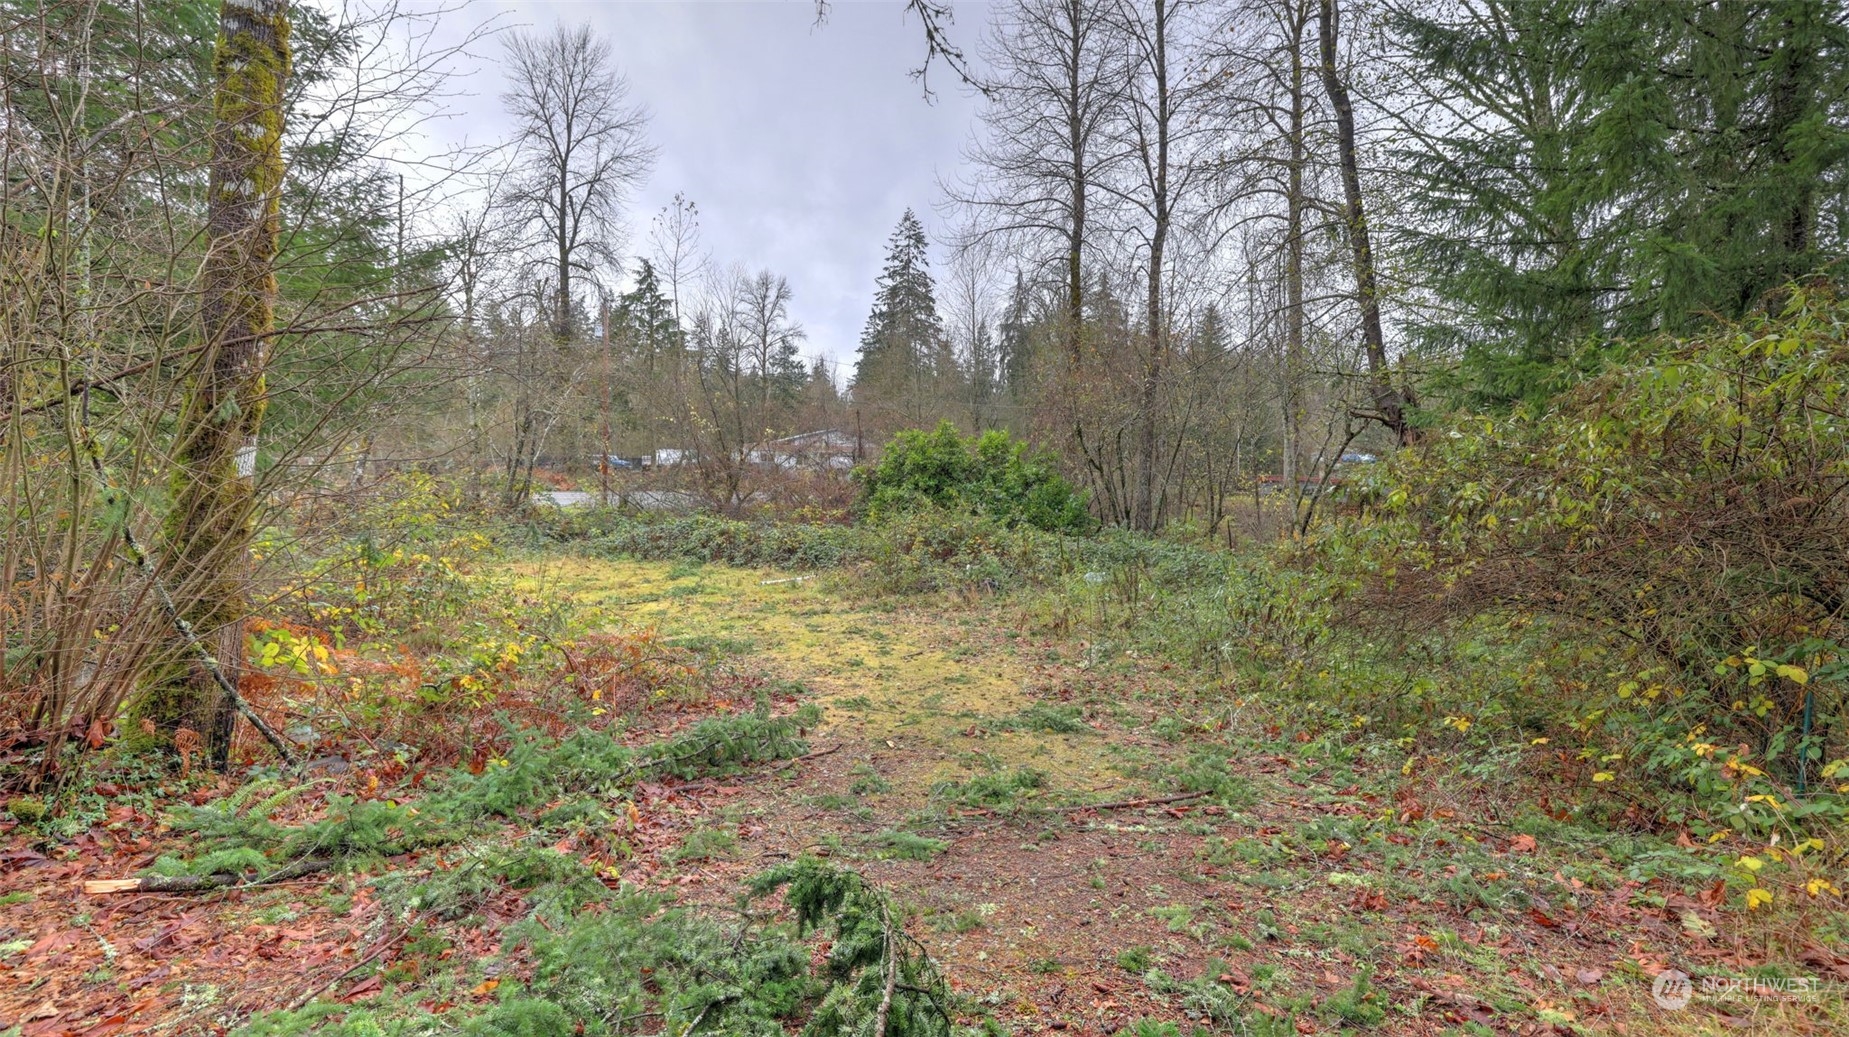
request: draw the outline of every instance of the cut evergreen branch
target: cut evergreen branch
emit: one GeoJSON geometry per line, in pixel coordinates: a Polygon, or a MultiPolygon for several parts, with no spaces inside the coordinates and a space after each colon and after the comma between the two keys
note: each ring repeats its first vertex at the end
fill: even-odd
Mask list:
{"type": "Polygon", "coordinates": [[[480,774],[454,771],[441,791],[413,805],[330,795],[320,818],[294,826],[277,822],[277,812],[312,786],[254,782],[207,806],[177,805],[169,817],[174,829],[194,835],[199,853],[191,859],[164,857],[155,863],[151,879],[196,882],[195,889],[278,881],[277,876],[312,859],[315,869],[361,866],[381,859],[456,842],[467,834],[464,825],[490,817],[514,818],[567,797],[577,802],[618,799],[641,781],[662,776],[683,779],[735,774],[752,764],[800,758],[808,749],[799,734],[819,721],[819,709],[810,704],[787,716],[771,716],[766,709],[742,715],[707,718],[676,736],[642,747],[623,746],[604,731],[582,730],[562,742],[547,743],[529,731],[519,731],[504,757],[491,762],[480,774]]]}

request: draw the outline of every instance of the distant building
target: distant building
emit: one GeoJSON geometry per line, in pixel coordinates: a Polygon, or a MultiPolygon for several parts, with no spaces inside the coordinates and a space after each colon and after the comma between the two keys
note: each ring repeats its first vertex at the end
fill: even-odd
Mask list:
{"type": "Polygon", "coordinates": [[[854,435],[837,429],[825,429],[797,434],[768,442],[750,451],[745,459],[751,464],[779,469],[846,473],[857,464],[858,442],[854,435]]]}

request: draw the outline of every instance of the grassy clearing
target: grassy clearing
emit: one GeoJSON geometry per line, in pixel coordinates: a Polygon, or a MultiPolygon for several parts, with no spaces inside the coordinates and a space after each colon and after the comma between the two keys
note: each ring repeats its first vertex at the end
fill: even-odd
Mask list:
{"type": "MultiPolygon", "coordinates": [[[[1490,707],[1432,717],[1434,701],[1492,702],[1500,682],[1563,649],[1543,628],[1490,628],[1422,650],[1400,643],[1369,647],[1316,628],[1330,614],[1313,581],[1219,557],[1207,569],[1192,549],[1175,547],[1091,581],[1081,572],[994,595],[981,605],[1010,636],[972,635],[948,616],[923,627],[962,639],[946,659],[982,675],[1006,664],[1026,695],[969,697],[939,677],[923,695],[838,694],[829,735],[876,750],[889,732],[960,747],[964,774],[927,773],[858,815],[866,822],[890,815],[961,837],[930,866],[948,872],[979,852],[1006,856],[1002,885],[1034,884],[1037,859],[1104,832],[1129,852],[1155,858],[1187,848],[1188,863],[1153,885],[1197,898],[1153,905],[1143,915],[1166,967],[1138,989],[1158,1004],[1235,1029],[1278,1017],[1316,1027],[1462,1032],[1511,1020],[1598,1033],[1618,1024],[1701,1033],[1722,1017],[1763,1033],[1813,1030],[1844,1012],[1837,994],[1806,1003],[1756,1002],[1751,1015],[1664,1013],[1644,982],[1672,963],[1693,969],[1718,955],[1765,962],[1753,974],[1818,976],[1841,951],[1843,914],[1831,899],[1805,892],[1803,852],[1747,871],[1738,841],[1695,842],[1673,827],[1653,833],[1625,821],[1628,797],[1570,765],[1531,724],[1558,731],[1556,716],[1503,719],[1490,707]],[[1103,789],[1122,796],[1206,792],[1180,809],[1070,816],[1048,808],[1098,799],[1103,789]],[[1746,909],[1745,890],[1764,887],[1774,866],[1787,868],[1776,903],[1746,909]],[[970,829],[970,818],[1014,818],[1039,831],[970,829]],[[1510,975],[1505,950],[1516,933],[1529,949],[1510,975]],[[1199,984],[1215,955],[1232,981],[1199,984]],[[1227,609],[1224,579],[1254,596],[1227,609]],[[950,705],[966,726],[924,723],[950,705]]],[[[971,905],[970,867],[955,888],[922,895],[955,974],[1015,975],[1002,996],[1033,998],[1037,961],[1084,976],[1108,960],[1090,940],[1032,956],[1020,947],[1047,946],[1040,925],[1012,924],[1030,889],[971,905]]],[[[916,643],[911,609],[853,591],[852,575],[798,586],[886,624],[881,636],[853,638],[835,666],[764,654],[827,682],[871,677],[861,688],[891,683],[870,660],[916,643]]],[[[1063,917],[1129,918],[1107,900],[1066,910],[1063,917]]],[[[1086,869],[1113,894],[1113,868],[1086,869]]]]}
{"type": "Polygon", "coordinates": [[[1596,775],[1558,709],[1524,703],[1514,691],[1566,679],[1568,644],[1539,622],[1375,642],[1343,632],[1323,576],[1184,545],[1024,535],[917,565],[932,578],[897,590],[856,562],[821,570],[738,568],[695,557],[641,560],[551,546],[468,563],[451,587],[414,559],[374,568],[361,606],[325,595],[333,677],[276,667],[263,701],[305,705],[333,767],[286,802],[125,756],[70,787],[70,809],[35,829],[94,876],[103,847],[161,871],[262,876],[310,851],[341,860],[316,888],[250,887],[199,908],[177,901],[148,918],[173,935],[140,951],[144,921],[106,901],[70,906],[48,864],[0,876],[0,898],[33,919],[0,966],[73,984],[28,983],[18,1012],[79,989],[90,1020],[134,1006],[123,985],[167,967],[142,1018],[278,1032],[373,1033],[634,1031],[637,1012],[701,1027],[866,1025],[868,969],[808,968],[824,931],[866,949],[875,916],[941,965],[952,1023],[998,1030],[1143,1033],[1828,1032],[1849,1020],[1838,987],[1807,1001],[1701,999],[1682,1012],[1657,1007],[1650,983],[1666,966],[1716,978],[1832,978],[1849,965],[1849,922],[1833,892],[1805,885],[1838,869],[1836,835],[1825,826],[1708,836],[1661,813],[1669,799],[1596,775]],[[737,905],[786,863],[808,859],[860,919],[810,917],[784,894],[737,905]],[[211,947],[290,967],[234,990],[212,980],[211,947]],[[441,601],[408,644],[367,632],[360,620],[406,624],[398,594],[441,601]],[[576,964],[598,954],[670,979],[647,988],[611,987],[576,964]],[[984,575],[983,551],[1047,564],[1009,586],[984,575]],[[159,812],[195,830],[146,842],[159,812]],[[377,722],[395,734],[373,745],[353,733],[377,722]]]}

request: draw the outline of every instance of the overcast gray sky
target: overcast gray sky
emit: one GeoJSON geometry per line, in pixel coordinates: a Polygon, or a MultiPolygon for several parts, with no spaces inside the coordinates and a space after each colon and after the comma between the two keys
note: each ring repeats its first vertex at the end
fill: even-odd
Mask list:
{"type": "MultiPolygon", "coordinates": [[[[953,172],[976,111],[975,102],[942,64],[932,67],[933,105],[908,73],[923,60],[923,35],[915,20],[903,19],[903,2],[834,2],[827,23],[816,27],[812,0],[629,2],[473,0],[444,18],[457,28],[499,16],[499,24],[545,30],[557,22],[588,23],[608,40],[636,99],[653,112],[649,136],[661,151],[656,169],[633,203],[631,253],[641,248],[649,219],[679,191],[699,204],[704,242],[717,264],[739,263],[784,274],[793,286],[795,316],[810,332],[805,355],[823,354],[850,367],[888,235],[905,207],[914,207],[935,238],[938,176],[953,172]]],[[[499,110],[499,44],[492,40],[477,48],[484,69],[463,83],[453,105],[468,116],[447,121],[445,131],[483,142],[505,134],[506,120],[499,110]]],[[[971,52],[988,15],[987,4],[956,3],[956,41],[971,52]]]]}

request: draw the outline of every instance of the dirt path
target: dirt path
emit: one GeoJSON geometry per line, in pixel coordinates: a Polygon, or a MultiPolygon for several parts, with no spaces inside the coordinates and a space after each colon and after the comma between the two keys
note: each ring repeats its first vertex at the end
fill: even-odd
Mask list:
{"type": "Polygon", "coordinates": [[[1175,696],[1154,697],[1147,677],[1093,678],[1082,647],[1035,638],[1003,623],[990,605],[860,603],[826,580],[704,566],[566,560],[527,567],[528,590],[602,606],[623,622],[658,625],[671,641],[741,652],[779,677],[800,682],[826,713],[814,743],[825,752],[793,779],[756,789],[727,810],[729,832],[745,831],[730,859],[701,870],[698,883],[722,891],[766,858],[807,850],[849,859],[867,875],[902,892],[920,908],[924,937],[959,985],[1009,1016],[1110,1030],[1138,1016],[1166,1014],[1167,999],[1149,990],[1136,974],[1156,963],[1183,977],[1201,976],[1206,960],[1189,929],[1224,911],[1229,891],[1202,873],[1195,854],[1205,827],[1189,819],[1225,814],[1225,808],[1188,803],[1142,809],[1070,810],[1083,803],[1114,803],[1173,792],[1147,776],[1176,748],[1143,733],[1175,696]],[[954,800],[942,786],[1037,774],[1037,785],[978,799],[954,800]]]}

